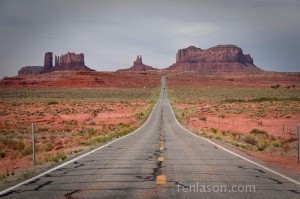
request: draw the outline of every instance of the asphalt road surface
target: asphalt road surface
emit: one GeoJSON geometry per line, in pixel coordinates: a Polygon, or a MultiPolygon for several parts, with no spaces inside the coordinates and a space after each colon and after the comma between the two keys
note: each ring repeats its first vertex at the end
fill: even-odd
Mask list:
{"type": "Polygon", "coordinates": [[[137,131],[106,146],[49,173],[6,192],[2,192],[1,198],[90,198],[256,198],[300,198],[300,185],[284,177],[277,175],[270,171],[234,155],[207,140],[199,138],[189,133],[178,124],[173,114],[167,97],[164,80],[163,79],[160,97],[151,115],[144,125],[137,131]]]}

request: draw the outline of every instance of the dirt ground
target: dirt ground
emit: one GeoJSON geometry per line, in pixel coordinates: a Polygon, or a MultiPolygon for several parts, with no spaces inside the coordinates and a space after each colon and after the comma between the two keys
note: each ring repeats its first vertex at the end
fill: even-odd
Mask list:
{"type": "Polygon", "coordinates": [[[97,87],[102,88],[123,88],[156,87],[160,85],[160,76],[165,72],[121,72],[105,72],[83,71],[55,71],[55,72],[40,74],[25,75],[21,75],[13,77],[7,77],[3,78],[0,82],[0,88],[93,88],[97,87]]]}

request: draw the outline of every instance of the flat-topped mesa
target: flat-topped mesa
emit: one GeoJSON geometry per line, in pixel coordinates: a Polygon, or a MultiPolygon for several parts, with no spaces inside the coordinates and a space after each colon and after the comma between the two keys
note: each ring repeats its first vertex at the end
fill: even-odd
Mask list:
{"type": "Polygon", "coordinates": [[[68,52],[67,54],[59,56],[55,56],[55,67],[52,69],[57,70],[92,70],[85,66],[84,61],[84,55],[83,53],[77,54],[68,52]]]}
{"type": "Polygon", "coordinates": [[[194,46],[191,46],[187,48],[178,50],[176,57],[176,63],[169,67],[169,69],[178,70],[197,71],[201,72],[212,71],[233,71],[231,72],[248,70],[255,71],[262,71],[254,65],[252,57],[248,54],[243,54],[243,50],[235,45],[219,45],[205,50],[201,49],[194,46]]]}
{"type": "Polygon", "coordinates": [[[63,55],[59,56],[55,56],[55,67],[62,67],[79,66],[85,66],[84,61],[84,55],[83,53],[77,54],[68,52],[70,53],[63,55]]]}
{"type": "Polygon", "coordinates": [[[55,71],[70,70],[83,70],[94,71],[86,66],[85,67],[84,59],[84,55],[83,53],[77,54],[68,52],[67,54],[59,56],[55,56],[55,64],[53,67],[53,53],[51,52],[47,52],[45,53],[44,62],[44,66],[26,66],[21,68],[18,72],[19,75],[24,74],[35,74],[46,73],[55,71]]]}
{"type": "Polygon", "coordinates": [[[219,45],[214,47],[213,47],[206,50],[202,50],[201,48],[197,48],[193,46],[184,49],[180,49],[177,54],[176,59],[176,63],[183,63],[188,62],[192,63],[203,62],[234,62],[245,63],[253,64],[253,60],[249,54],[245,55],[243,53],[242,49],[234,45],[219,45]]]}
{"type": "Polygon", "coordinates": [[[151,66],[146,65],[142,63],[142,56],[140,55],[138,55],[136,59],[136,61],[134,61],[133,66],[129,67],[131,68],[117,70],[117,72],[128,71],[143,71],[156,70],[158,69],[154,68],[151,66]]]}

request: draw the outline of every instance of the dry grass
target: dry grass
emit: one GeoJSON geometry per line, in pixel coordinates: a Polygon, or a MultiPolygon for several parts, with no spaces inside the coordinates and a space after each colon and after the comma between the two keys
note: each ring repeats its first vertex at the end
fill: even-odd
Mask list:
{"type": "MultiPolygon", "coordinates": [[[[293,154],[296,152],[294,133],[290,133],[291,139],[286,139],[272,136],[267,131],[260,129],[253,129],[248,132],[239,132],[232,130],[224,130],[218,126],[218,122],[230,118],[238,118],[242,117],[251,120],[257,120],[261,121],[260,127],[263,127],[262,119],[271,118],[272,119],[282,118],[287,119],[300,113],[300,89],[295,87],[291,88],[275,87],[277,88],[265,87],[222,87],[218,86],[204,87],[182,86],[174,86],[170,85],[169,94],[174,112],[178,120],[189,128],[193,128],[193,132],[198,134],[207,138],[215,139],[229,143],[235,146],[243,148],[252,151],[262,151],[273,152],[278,155],[293,154]],[[186,117],[193,118],[203,124],[203,128],[188,125],[186,121],[186,117]],[[219,118],[214,128],[208,128],[206,124],[208,121],[207,116],[219,118]]],[[[234,123],[232,125],[234,129],[234,123]]]]}
{"type": "Polygon", "coordinates": [[[243,114],[253,118],[263,118],[267,116],[273,118],[280,118],[288,116],[292,114],[296,114],[300,112],[300,89],[298,88],[289,89],[285,88],[273,89],[268,87],[264,88],[230,87],[202,87],[172,86],[169,90],[169,95],[173,106],[174,104],[179,105],[186,106],[184,111],[188,113],[192,112],[203,115],[208,114],[224,117],[229,114],[239,115],[243,114]]]}

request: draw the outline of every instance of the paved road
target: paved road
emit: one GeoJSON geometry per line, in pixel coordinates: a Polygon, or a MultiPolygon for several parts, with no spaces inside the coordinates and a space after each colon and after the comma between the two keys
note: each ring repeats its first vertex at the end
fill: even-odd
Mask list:
{"type": "MultiPolygon", "coordinates": [[[[18,187],[2,196],[1,198],[114,198],[240,198],[300,198],[300,186],[284,178],[274,174],[265,169],[248,162],[225,151],[204,139],[200,139],[187,132],[176,122],[166,95],[166,90],[162,89],[160,98],[147,122],[137,131],[129,136],[125,137],[65,166],[24,185],[18,187]]],[[[162,87],[165,88],[163,80],[162,87]]]]}

